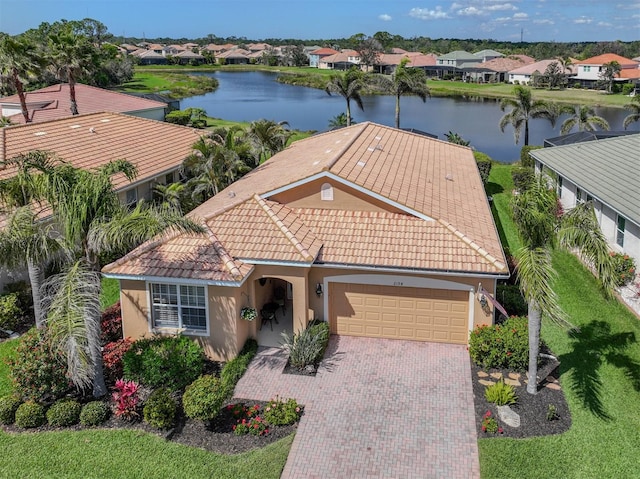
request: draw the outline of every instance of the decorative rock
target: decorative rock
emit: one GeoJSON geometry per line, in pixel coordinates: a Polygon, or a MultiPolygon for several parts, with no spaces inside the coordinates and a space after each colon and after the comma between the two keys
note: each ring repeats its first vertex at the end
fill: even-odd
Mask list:
{"type": "Polygon", "coordinates": [[[557,383],[545,383],[544,386],[549,389],[556,390],[561,390],[561,386],[557,383]]]}
{"type": "Polygon", "coordinates": [[[520,381],[516,379],[506,378],[504,380],[505,384],[511,385],[512,386],[517,387],[522,385],[520,381]]]}
{"type": "Polygon", "coordinates": [[[507,425],[515,428],[520,427],[520,416],[507,405],[503,406],[499,406],[497,407],[499,419],[507,425]]]}
{"type": "Polygon", "coordinates": [[[316,370],[315,369],[314,365],[306,365],[304,369],[305,372],[311,374],[315,373],[316,370]]]}
{"type": "Polygon", "coordinates": [[[499,380],[503,378],[503,374],[500,372],[495,372],[490,374],[491,377],[497,380],[499,380]]]}
{"type": "Polygon", "coordinates": [[[520,373],[510,372],[509,374],[508,372],[508,377],[514,380],[518,380],[521,378],[521,374],[520,373]]]}
{"type": "Polygon", "coordinates": [[[481,378],[485,378],[489,376],[489,374],[483,371],[478,371],[477,374],[477,376],[481,378]]]}
{"type": "Polygon", "coordinates": [[[495,382],[488,380],[486,380],[482,379],[478,381],[481,385],[488,386],[494,385],[495,383],[495,382]]]}

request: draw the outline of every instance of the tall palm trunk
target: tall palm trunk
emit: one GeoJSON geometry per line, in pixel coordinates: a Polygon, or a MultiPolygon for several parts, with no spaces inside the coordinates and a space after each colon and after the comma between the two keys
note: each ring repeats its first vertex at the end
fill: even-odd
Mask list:
{"type": "Polygon", "coordinates": [[[537,394],[537,369],[538,364],[537,360],[539,353],[540,336],[541,326],[541,312],[539,307],[535,300],[530,300],[528,304],[528,328],[529,350],[528,381],[527,388],[527,392],[531,394],[537,394]]]}
{"type": "Polygon", "coordinates": [[[77,106],[75,88],[75,80],[74,80],[71,72],[68,73],[68,74],[70,94],[70,108],[72,115],[77,115],[79,114],[77,106]]]}
{"type": "Polygon", "coordinates": [[[347,121],[347,126],[350,126],[351,124],[350,102],[350,100],[347,96],[346,100],[347,108],[346,107],[347,121]]]}
{"type": "Polygon", "coordinates": [[[13,71],[13,79],[16,90],[20,101],[21,109],[24,118],[26,123],[30,123],[31,121],[29,117],[28,109],[26,103],[26,99],[22,83],[18,77],[18,73],[15,68],[13,71]]]}
{"type": "MultiPolygon", "coordinates": [[[[88,315],[85,319],[87,331],[94,331],[96,334],[87,334],[88,344],[93,370],[93,394],[94,398],[99,398],[107,394],[107,389],[104,377],[104,367],[101,343],[100,338],[101,318],[98,309],[92,314],[88,315]]],[[[95,282],[95,291],[101,291],[100,280],[100,266],[98,257],[96,255],[89,253],[90,249],[86,248],[88,263],[90,269],[94,274],[92,275],[95,282]]]]}
{"type": "Polygon", "coordinates": [[[41,287],[44,280],[44,272],[40,264],[30,260],[27,260],[27,267],[32,291],[33,305],[36,326],[39,330],[43,328],[45,324],[45,320],[42,305],[42,300],[41,287]]]}
{"type": "Polygon", "coordinates": [[[398,130],[400,127],[400,94],[396,94],[395,114],[395,126],[398,130]]]}
{"type": "Polygon", "coordinates": [[[528,120],[525,120],[525,129],[524,142],[524,146],[528,146],[529,144],[529,127],[528,120]]]}

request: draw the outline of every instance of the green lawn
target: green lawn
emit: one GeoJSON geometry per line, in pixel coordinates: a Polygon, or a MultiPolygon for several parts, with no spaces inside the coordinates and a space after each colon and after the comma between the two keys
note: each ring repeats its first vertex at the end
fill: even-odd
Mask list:
{"type": "Polygon", "coordinates": [[[284,467],[293,439],[292,435],[264,448],[234,456],[221,455],[169,442],[150,434],[134,431],[85,430],[77,432],[66,431],[60,432],[9,434],[0,431],[0,449],[2,453],[0,464],[0,478],[79,478],[178,478],[182,477],[212,479],[278,479],[284,467]]]}
{"type": "MultiPolygon", "coordinates": [[[[553,262],[558,275],[555,287],[563,307],[571,322],[580,328],[580,332],[571,334],[566,330],[549,323],[543,323],[542,336],[561,361],[561,381],[572,415],[572,428],[564,434],[523,440],[509,439],[479,439],[482,478],[629,478],[638,477],[640,441],[640,321],[617,301],[604,299],[595,279],[571,254],[559,251],[554,253],[553,262]]],[[[494,204],[498,217],[499,228],[509,240],[509,249],[515,249],[513,225],[508,217],[507,199],[504,192],[494,194],[494,204]]],[[[490,188],[509,190],[507,166],[501,164],[492,171],[490,188]]]]}
{"type": "Polygon", "coordinates": [[[101,294],[101,306],[103,310],[110,306],[116,303],[119,299],[120,291],[119,280],[115,279],[102,277],[101,282],[102,289],[101,294]]]}
{"type": "Polygon", "coordinates": [[[132,80],[120,86],[117,90],[126,92],[141,93],[165,93],[172,98],[182,98],[196,95],[200,95],[215,90],[218,85],[218,81],[214,78],[208,76],[198,75],[189,75],[187,71],[181,72],[169,72],[165,71],[149,72],[142,72],[136,71],[132,80]]]}
{"type": "Polygon", "coordinates": [[[6,358],[14,357],[14,352],[18,342],[17,340],[8,340],[0,343],[0,397],[9,394],[12,390],[12,386],[8,376],[8,367],[4,360],[6,358]]]}

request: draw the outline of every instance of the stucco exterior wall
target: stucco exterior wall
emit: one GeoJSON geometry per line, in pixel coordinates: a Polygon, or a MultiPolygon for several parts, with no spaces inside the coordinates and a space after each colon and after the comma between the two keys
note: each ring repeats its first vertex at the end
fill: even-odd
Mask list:
{"type": "Polygon", "coordinates": [[[335,209],[357,211],[384,211],[398,213],[403,213],[403,211],[388,204],[378,200],[345,185],[327,178],[323,178],[306,184],[299,187],[274,195],[270,199],[291,207],[304,208],[312,208],[335,209]],[[326,183],[330,184],[333,189],[333,200],[321,200],[321,186],[326,183]]]}

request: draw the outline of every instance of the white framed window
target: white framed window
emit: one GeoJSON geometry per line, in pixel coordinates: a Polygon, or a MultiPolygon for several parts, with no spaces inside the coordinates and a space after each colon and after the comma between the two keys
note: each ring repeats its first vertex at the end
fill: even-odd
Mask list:
{"type": "Polygon", "coordinates": [[[324,201],[332,201],[334,198],[333,188],[331,184],[329,183],[323,183],[321,187],[321,200],[324,201]]]}
{"type": "Polygon", "coordinates": [[[563,178],[560,176],[558,176],[556,186],[556,190],[557,196],[558,198],[562,198],[562,194],[563,178]]]}
{"type": "Polygon", "coordinates": [[[131,189],[126,191],[126,205],[129,207],[135,207],[138,201],[138,199],[137,188],[133,188],[131,189]]]}
{"type": "Polygon", "coordinates": [[[584,71],[585,72],[589,72],[591,71],[591,67],[589,66],[585,66],[583,67],[584,71]]]}
{"type": "Polygon", "coordinates": [[[617,216],[616,233],[616,244],[621,247],[625,246],[624,245],[624,239],[626,223],[626,219],[623,216],[619,215],[617,216]]]}
{"type": "Polygon", "coordinates": [[[153,329],[178,329],[183,330],[187,333],[207,333],[207,311],[205,286],[152,283],[150,287],[151,301],[151,320],[153,329]]]}
{"type": "Polygon", "coordinates": [[[576,191],[576,205],[578,205],[584,203],[585,199],[585,195],[584,191],[579,188],[577,188],[576,191]]]}

